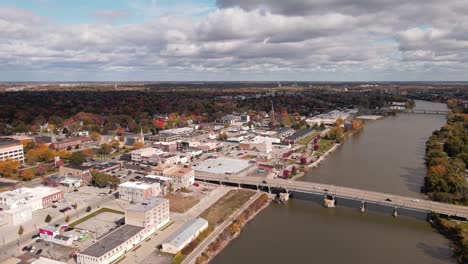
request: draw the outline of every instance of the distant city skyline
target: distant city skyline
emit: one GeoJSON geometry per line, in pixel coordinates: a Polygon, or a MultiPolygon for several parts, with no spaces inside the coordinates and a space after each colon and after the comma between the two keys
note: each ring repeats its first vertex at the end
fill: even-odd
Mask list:
{"type": "Polygon", "coordinates": [[[64,82],[111,81],[313,81],[467,81],[468,61],[468,3],[463,0],[436,1],[398,0],[212,0],[150,0],[132,1],[128,0],[74,1],[44,0],[0,0],[0,82],[13,81],[64,82]]]}

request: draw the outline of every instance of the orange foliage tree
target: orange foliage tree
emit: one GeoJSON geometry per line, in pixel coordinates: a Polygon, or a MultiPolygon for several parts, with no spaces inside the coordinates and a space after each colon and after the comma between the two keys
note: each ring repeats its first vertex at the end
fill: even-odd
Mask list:
{"type": "Polygon", "coordinates": [[[18,171],[19,165],[19,161],[13,160],[6,160],[4,161],[0,161],[0,175],[4,177],[13,177],[18,171]]]}

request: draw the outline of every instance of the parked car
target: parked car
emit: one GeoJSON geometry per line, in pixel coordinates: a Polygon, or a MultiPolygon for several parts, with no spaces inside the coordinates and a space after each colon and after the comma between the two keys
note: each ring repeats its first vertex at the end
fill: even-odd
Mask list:
{"type": "Polygon", "coordinates": [[[41,249],[39,249],[36,253],[36,255],[40,255],[41,254],[43,250],[41,249]]]}
{"type": "Polygon", "coordinates": [[[69,227],[67,228],[63,231],[67,231],[66,232],[74,230],[74,228],[73,227],[69,227]]]}
{"type": "Polygon", "coordinates": [[[197,183],[193,183],[193,186],[198,187],[199,187],[199,184],[197,183]]]}
{"type": "Polygon", "coordinates": [[[39,234],[36,234],[31,237],[33,239],[40,237],[39,236],[39,234]]]}
{"type": "Polygon", "coordinates": [[[30,248],[32,249],[29,250],[30,253],[34,253],[34,252],[36,249],[34,246],[30,248]]]}
{"type": "Polygon", "coordinates": [[[37,239],[36,242],[37,243],[43,242],[45,240],[41,239],[37,239]]]}
{"type": "Polygon", "coordinates": [[[28,246],[24,246],[22,249],[22,251],[28,251],[29,249],[29,247],[28,246]]]}

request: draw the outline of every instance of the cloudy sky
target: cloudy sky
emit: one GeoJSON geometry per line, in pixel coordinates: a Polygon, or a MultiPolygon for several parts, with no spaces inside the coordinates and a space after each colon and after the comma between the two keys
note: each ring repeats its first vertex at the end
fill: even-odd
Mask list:
{"type": "Polygon", "coordinates": [[[0,0],[0,81],[188,81],[192,80],[233,81],[239,80],[360,81],[468,80],[468,0],[208,0],[85,0],[75,1],[53,0],[0,0]]]}

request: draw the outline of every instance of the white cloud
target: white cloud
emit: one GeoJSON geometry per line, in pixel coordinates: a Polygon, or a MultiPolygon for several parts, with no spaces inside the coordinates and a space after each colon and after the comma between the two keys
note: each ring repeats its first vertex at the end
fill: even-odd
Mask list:
{"type": "MultiPolygon", "coordinates": [[[[219,8],[200,18],[168,14],[137,24],[114,25],[110,23],[99,23],[68,25],[56,25],[35,14],[16,8],[0,8],[0,79],[11,78],[10,71],[25,72],[44,70],[51,76],[64,71],[90,72],[93,78],[99,78],[99,73],[108,78],[118,79],[122,76],[145,79],[183,78],[206,79],[269,79],[311,79],[324,77],[338,79],[351,76],[369,76],[375,78],[411,79],[411,75],[434,78],[433,73],[450,72],[450,78],[463,79],[468,68],[468,19],[460,10],[468,10],[467,3],[457,0],[440,1],[428,0],[422,4],[418,1],[333,0],[283,1],[254,0],[250,1],[227,0],[218,2],[219,8]]],[[[126,14],[109,10],[98,15],[118,19],[126,14]]]]}

